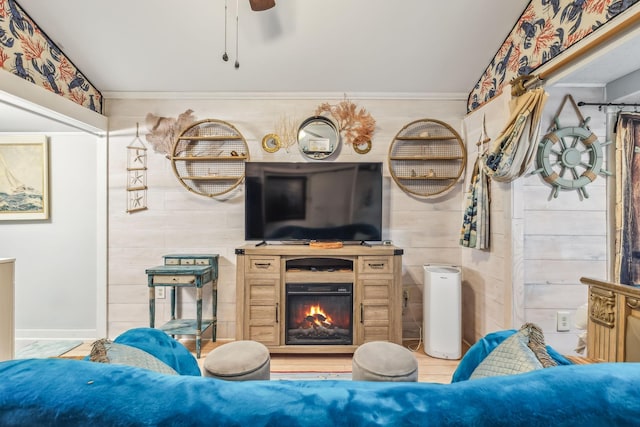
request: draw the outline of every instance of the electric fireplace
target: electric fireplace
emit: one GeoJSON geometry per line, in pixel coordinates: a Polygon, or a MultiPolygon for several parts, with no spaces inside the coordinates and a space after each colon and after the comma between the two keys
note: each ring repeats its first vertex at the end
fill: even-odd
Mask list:
{"type": "Polygon", "coordinates": [[[290,345],[349,345],[353,344],[353,283],[286,283],[286,304],[285,308],[286,326],[285,344],[290,345]]]}

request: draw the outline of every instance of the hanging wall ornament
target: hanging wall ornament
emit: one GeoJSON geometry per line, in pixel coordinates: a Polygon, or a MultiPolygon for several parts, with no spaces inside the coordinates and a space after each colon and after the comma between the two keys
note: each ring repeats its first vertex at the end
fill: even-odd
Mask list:
{"type": "Polygon", "coordinates": [[[127,148],[127,180],[127,212],[130,213],[147,209],[147,149],[142,141],[139,137],[139,126],[136,122],[136,136],[132,143],[127,148]]]}
{"type": "Polygon", "coordinates": [[[537,168],[531,174],[540,174],[545,182],[553,187],[550,197],[557,198],[560,190],[577,190],[582,198],[589,198],[588,193],[584,187],[595,180],[598,175],[611,176],[611,172],[603,169],[603,152],[602,147],[609,145],[611,141],[600,144],[596,135],[589,129],[588,124],[590,117],[584,118],[571,95],[566,95],[554,120],[554,124],[550,132],[544,136],[539,144],[536,159],[537,168]],[[580,120],[580,126],[564,127],[560,125],[559,116],[568,98],[570,100],[580,120]]]}

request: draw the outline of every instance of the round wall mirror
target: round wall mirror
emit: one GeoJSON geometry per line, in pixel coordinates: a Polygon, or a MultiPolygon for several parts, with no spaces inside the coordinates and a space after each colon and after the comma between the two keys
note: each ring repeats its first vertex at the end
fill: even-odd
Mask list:
{"type": "Polygon", "coordinates": [[[302,154],[311,159],[321,160],[330,156],[337,150],[340,140],[340,136],[336,126],[329,118],[322,116],[314,116],[305,120],[300,126],[297,135],[298,145],[302,154]]]}

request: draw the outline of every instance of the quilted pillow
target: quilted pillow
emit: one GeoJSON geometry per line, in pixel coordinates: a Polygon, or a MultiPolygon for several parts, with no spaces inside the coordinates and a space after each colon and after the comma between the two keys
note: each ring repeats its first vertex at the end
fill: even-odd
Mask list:
{"type": "Polygon", "coordinates": [[[527,372],[543,368],[543,366],[529,346],[529,328],[523,328],[506,339],[489,354],[476,368],[471,375],[469,379],[474,379],[494,376],[509,375],[527,372]]]}
{"type": "Polygon", "coordinates": [[[152,355],[140,349],[131,346],[115,343],[105,339],[100,339],[93,344],[89,360],[95,362],[133,366],[165,374],[174,375],[179,374],[171,367],[152,355]]]}

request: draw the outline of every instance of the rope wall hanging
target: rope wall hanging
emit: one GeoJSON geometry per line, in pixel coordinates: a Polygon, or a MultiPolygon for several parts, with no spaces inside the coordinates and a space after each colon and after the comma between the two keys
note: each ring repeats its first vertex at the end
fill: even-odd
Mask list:
{"type": "Polygon", "coordinates": [[[147,149],[139,136],[139,124],[136,122],[136,135],[133,141],[127,147],[127,213],[131,213],[147,209],[147,149]]]}
{"type": "Polygon", "coordinates": [[[428,197],[443,193],[455,185],[462,174],[466,164],[466,149],[460,136],[452,127],[441,121],[430,119],[421,119],[410,123],[403,127],[395,137],[390,146],[388,159],[391,176],[398,186],[405,192],[419,196],[428,197]]]}
{"type": "Polygon", "coordinates": [[[537,168],[531,174],[540,174],[545,182],[553,187],[550,197],[557,198],[560,190],[577,190],[582,198],[589,198],[588,193],[584,187],[595,180],[598,175],[611,176],[611,172],[603,169],[603,147],[612,143],[610,141],[600,144],[596,135],[589,129],[588,124],[590,117],[584,118],[571,95],[566,95],[554,119],[554,124],[550,132],[539,143],[536,159],[537,168]],[[580,126],[561,127],[559,119],[560,114],[567,100],[571,102],[580,121],[580,126]]]}
{"type": "Polygon", "coordinates": [[[176,139],[172,149],[171,162],[175,175],[183,186],[193,193],[209,197],[221,195],[230,191],[239,185],[244,178],[244,171],[245,161],[249,160],[249,150],[245,139],[233,125],[223,121],[212,119],[208,119],[194,123],[183,130],[176,139]]]}

